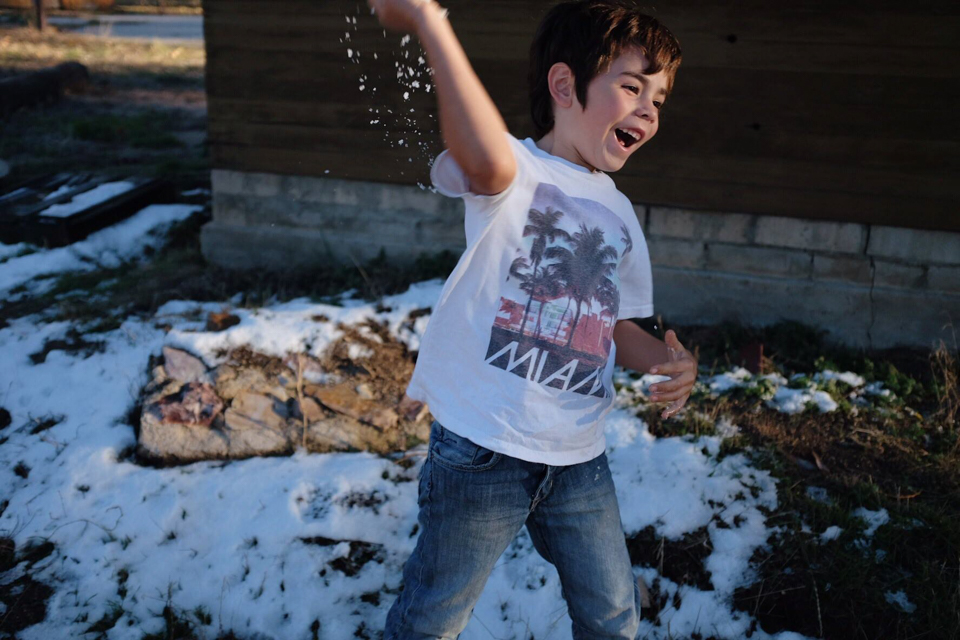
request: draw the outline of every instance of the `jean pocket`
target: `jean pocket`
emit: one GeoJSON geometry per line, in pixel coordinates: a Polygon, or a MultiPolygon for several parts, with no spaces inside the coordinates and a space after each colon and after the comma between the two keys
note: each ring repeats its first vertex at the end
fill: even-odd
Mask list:
{"type": "Polygon", "coordinates": [[[436,422],[434,426],[437,430],[437,436],[431,444],[430,456],[440,465],[450,469],[472,472],[483,471],[492,468],[502,459],[503,455],[478,445],[467,438],[454,433],[436,422]]]}

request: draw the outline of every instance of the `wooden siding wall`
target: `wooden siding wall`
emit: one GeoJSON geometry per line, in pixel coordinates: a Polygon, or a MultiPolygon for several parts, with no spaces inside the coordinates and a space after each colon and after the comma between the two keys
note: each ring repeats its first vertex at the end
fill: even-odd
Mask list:
{"type": "MultiPolygon", "coordinates": [[[[632,201],[715,211],[740,212],[960,231],[960,110],[960,5],[943,0],[906,3],[890,0],[767,2],[759,0],[675,0],[657,4],[654,14],[679,38],[684,56],[673,93],[662,114],[659,132],[613,178],[632,201]]],[[[407,184],[429,183],[427,160],[441,150],[434,93],[423,88],[430,79],[424,71],[418,91],[400,85],[396,63],[415,66],[420,50],[416,40],[401,49],[399,34],[384,34],[362,0],[204,0],[210,135],[214,167],[246,171],[323,176],[407,184]]],[[[478,74],[502,112],[511,132],[521,138],[532,134],[528,111],[526,77],[528,47],[538,20],[553,3],[533,0],[447,0],[450,18],[478,74]]]]}

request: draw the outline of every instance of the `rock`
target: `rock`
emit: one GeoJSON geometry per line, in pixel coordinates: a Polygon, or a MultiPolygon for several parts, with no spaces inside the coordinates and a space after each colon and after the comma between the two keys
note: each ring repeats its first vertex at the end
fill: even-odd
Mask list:
{"type": "Polygon", "coordinates": [[[227,457],[229,453],[227,443],[220,431],[214,427],[223,421],[222,402],[208,383],[188,383],[177,390],[178,381],[159,382],[159,388],[146,399],[141,415],[137,449],[140,456],[169,463],[191,462],[198,460],[227,457]],[[205,409],[204,402],[209,404],[205,409]]]}
{"type": "Polygon", "coordinates": [[[239,325],[241,321],[239,317],[229,312],[210,312],[207,319],[205,329],[206,331],[217,332],[225,330],[233,326],[239,325]]]}
{"type": "Polygon", "coordinates": [[[192,382],[185,384],[178,392],[160,398],[151,408],[158,411],[161,423],[174,423],[198,426],[209,427],[213,421],[221,412],[224,405],[222,400],[218,397],[214,388],[209,383],[192,382]]]}
{"type": "Polygon", "coordinates": [[[207,369],[203,362],[199,359],[185,351],[171,347],[163,346],[164,370],[169,378],[183,382],[208,382],[207,369]]]}
{"type": "Polygon", "coordinates": [[[325,406],[337,412],[383,429],[392,429],[396,428],[399,418],[397,414],[393,409],[385,408],[370,400],[366,400],[359,395],[350,383],[344,383],[331,387],[325,387],[309,386],[309,393],[321,402],[325,406]]]}
{"type": "Polygon", "coordinates": [[[287,419],[286,404],[276,398],[251,392],[243,392],[237,396],[225,413],[215,418],[210,428],[201,428],[188,424],[164,421],[157,403],[145,407],[142,413],[138,449],[141,456],[170,463],[180,463],[211,459],[238,459],[251,457],[292,453],[301,436],[301,430],[287,419]]]}
{"type": "Polygon", "coordinates": [[[294,387],[296,384],[296,377],[299,367],[303,366],[303,378],[306,383],[321,385],[340,381],[340,377],[325,370],[317,360],[308,356],[302,356],[302,361],[298,357],[299,354],[289,354],[283,358],[283,363],[288,367],[292,374],[294,387]]]}
{"type": "Polygon", "coordinates": [[[261,369],[253,367],[236,367],[229,365],[222,365],[213,370],[211,377],[218,390],[220,396],[226,400],[232,400],[244,392],[251,391],[266,395],[272,395],[284,402],[294,395],[290,393],[291,387],[288,380],[281,377],[268,377],[261,369]]]}
{"type": "Polygon", "coordinates": [[[225,415],[224,433],[230,444],[230,451],[233,456],[264,455],[291,452],[299,439],[300,431],[296,424],[288,424],[286,404],[276,398],[252,392],[243,392],[236,397],[225,415]]]}
{"type": "Polygon", "coordinates": [[[319,452],[360,450],[384,454],[401,449],[405,444],[405,435],[398,429],[382,430],[344,415],[337,415],[309,425],[306,438],[307,450],[319,452]]]}
{"type": "Polygon", "coordinates": [[[4,429],[11,424],[11,415],[7,409],[0,407],[0,429],[4,429]]]}
{"type": "Polygon", "coordinates": [[[365,383],[362,383],[356,386],[355,390],[360,397],[364,399],[371,400],[375,398],[372,390],[369,384],[365,383]]]}
{"type": "Polygon", "coordinates": [[[294,405],[297,410],[294,417],[298,420],[302,420],[305,415],[308,424],[320,421],[326,418],[326,414],[320,404],[314,399],[305,395],[303,402],[303,408],[301,411],[298,406],[294,405]]]}

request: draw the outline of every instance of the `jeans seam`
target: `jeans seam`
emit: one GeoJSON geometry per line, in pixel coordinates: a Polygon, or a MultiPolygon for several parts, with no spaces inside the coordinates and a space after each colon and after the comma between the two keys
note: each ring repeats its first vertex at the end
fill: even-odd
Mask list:
{"type": "MultiPolygon", "coordinates": [[[[425,566],[424,560],[421,556],[419,563],[419,571],[417,577],[417,584],[410,596],[408,603],[401,613],[398,627],[402,628],[406,623],[407,615],[423,582],[422,576],[425,566]]],[[[425,521],[429,520],[430,512],[432,501],[430,496],[432,487],[432,473],[433,469],[432,465],[427,470],[428,475],[426,485],[425,507],[424,508],[425,513],[424,517],[425,521]]],[[[424,522],[424,532],[426,532],[428,522],[424,522]]],[[[428,451],[428,457],[424,464],[426,465],[429,460],[430,455],[428,451]]]]}

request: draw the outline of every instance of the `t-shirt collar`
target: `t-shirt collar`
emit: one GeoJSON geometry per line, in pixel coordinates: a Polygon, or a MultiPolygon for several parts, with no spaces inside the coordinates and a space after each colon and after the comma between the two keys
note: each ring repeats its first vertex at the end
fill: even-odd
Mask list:
{"type": "Polygon", "coordinates": [[[594,171],[563,158],[549,153],[539,148],[530,136],[521,141],[533,154],[546,159],[558,162],[588,176],[595,177],[600,177],[606,174],[601,171],[594,171]]]}

